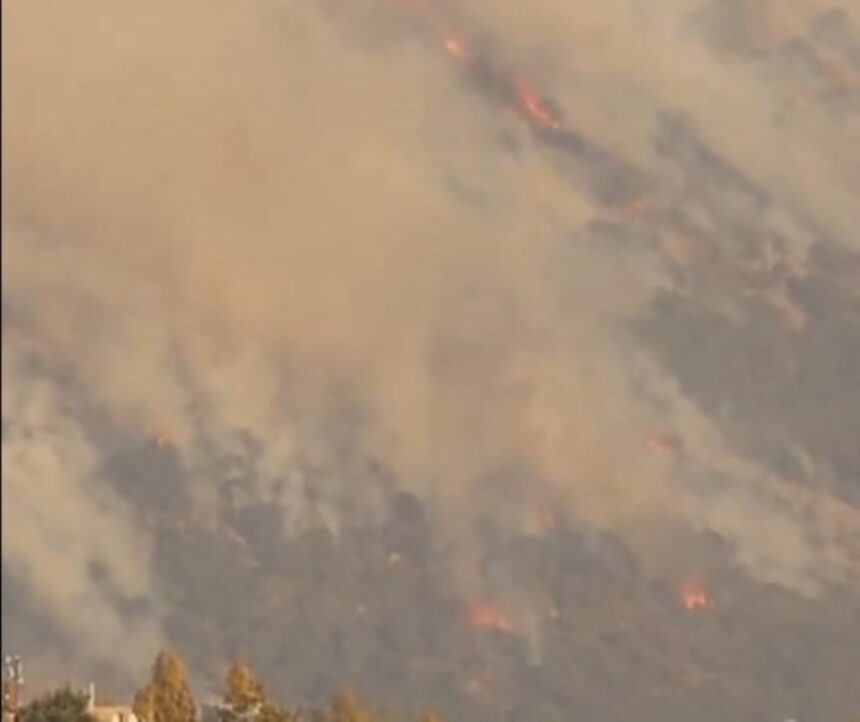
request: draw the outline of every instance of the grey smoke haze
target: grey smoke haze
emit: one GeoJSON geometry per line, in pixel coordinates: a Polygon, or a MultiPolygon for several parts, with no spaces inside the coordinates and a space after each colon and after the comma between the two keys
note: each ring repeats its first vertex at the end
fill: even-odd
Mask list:
{"type": "MultiPolygon", "coordinates": [[[[382,519],[385,485],[349,466],[356,457],[377,460],[403,488],[430,502],[454,574],[468,586],[481,553],[476,526],[487,515],[509,530],[525,530],[535,505],[557,500],[568,513],[622,534],[644,565],[669,569],[672,560],[650,530],[678,521],[721,536],[750,577],[809,596],[860,583],[860,511],[833,487],[857,485],[858,466],[835,465],[799,434],[780,439],[800,462],[786,471],[738,445],[725,428],[742,420],[706,404],[634,328],[665,294],[689,294],[727,325],[747,323],[744,291],[713,278],[699,284],[692,269],[764,264],[746,233],[779,239],[776,264],[791,266],[790,281],[810,276],[810,249],[822,239],[850,255],[860,252],[860,116],[846,104],[834,109],[786,72],[757,58],[807,29],[830,5],[809,0],[715,4],[692,0],[505,3],[471,0],[442,12],[491,37],[500,64],[524,69],[550,92],[574,127],[647,178],[643,218],[634,207],[607,208],[511,110],[487,104],[413,27],[406,2],[201,2],[135,4],[8,0],[3,5],[3,183],[3,567],[87,664],[109,664],[117,640],[126,639],[128,675],[138,675],[162,640],[165,606],[152,576],[150,531],[135,509],[106,483],[100,468],[114,453],[154,436],[169,439],[189,480],[194,515],[217,526],[215,477],[231,464],[254,476],[253,498],[279,503],[286,537],[319,512],[336,532],[345,514],[382,519]],[[649,452],[649,438],[671,432],[683,442],[679,459],[649,452]],[[633,224],[632,240],[601,229],[619,219],[633,224]],[[308,499],[308,466],[327,471],[308,499]]],[[[849,47],[812,39],[828,81],[857,98],[860,68],[849,47]]],[[[787,338],[801,338],[816,315],[777,283],[761,293],[787,338]]],[[[857,344],[844,335],[845,346],[825,348],[849,395],[857,344]]],[[[535,664],[543,631],[529,618],[535,664]]],[[[846,297],[856,305],[859,276],[846,280],[846,297]]],[[[857,6],[844,5],[845,24],[859,25],[857,6]]],[[[683,359],[683,336],[670,342],[683,359]]]]}

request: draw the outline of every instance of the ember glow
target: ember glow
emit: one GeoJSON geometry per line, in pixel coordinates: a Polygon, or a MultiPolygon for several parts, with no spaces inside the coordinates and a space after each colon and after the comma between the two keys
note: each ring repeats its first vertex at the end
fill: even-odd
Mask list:
{"type": "Polygon", "coordinates": [[[427,3],[420,0],[405,0],[405,5],[411,8],[412,12],[417,13],[422,17],[424,22],[428,23],[441,38],[443,47],[448,54],[457,59],[465,59],[468,55],[466,44],[460,36],[449,28],[445,24],[434,12],[432,7],[427,3]]]}
{"type": "Polygon", "coordinates": [[[162,448],[167,448],[175,446],[175,441],[172,435],[165,431],[161,431],[156,434],[155,440],[157,447],[162,448]]]}
{"type": "Polygon", "coordinates": [[[465,59],[467,56],[467,50],[463,41],[458,37],[452,34],[445,35],[444,48],[448,54],[457,59],[465,59]]]}
{"type": "Polygon", "coordinates": [[[678,452],[677,442],[673,437],[667,434],[653,434],[648,440],[647,446],[650,451],[663,455],[673,456],[678,452]]]}
{"type": "MultiPolygon", "coordinates": [[[[521,76],[507,74],[490,61],[489,64],[494,74],[498,74],[506,88],[506,92],[511,94],[513,101],[531,122],[542,128],[557,131],[563,128],[559,114],[549,106],[530,82],[521,76]]],[[[402,0],[406,6],[411,8],[411,12],[420,15],[425,23],[431,26],[440,39],[442,47],[449,56],[459,61],[463,61],[473,59],[463,36],[451,30],[431,5],[421,0],[402,0]]]]}
{"type": "Polygon", "coordinates": [[[561,121],[553,111],[541,99],[536,90],[526,81],[522,79],[517,79],[515,83],[518,97],[522,107],[531,119],[539,125],[543,127],[559,131],[562,127],[561,121]]]}
{"type": "Polygon", "coordinates": [[[552,510],[545,506],[537,506],[532,512],[532,522],[542,532],[547,533],[553,530],[557,524],[556,516],[552,510]]]}
{"type": "Polygon", "coordinates": [[[511,634],[515,632],[515,627],[512,621],[503,611],[492,605],[485,603],[477,603],[472,605],[469,611],[469,623],[473,628],[484,629],[491,629],[511,634]]]}
{"type": "Polygon", "coordinates": [[[682,601],[685,608],[689,611],[697,611],[706,609],[712,607],[713,603],[703,586],[696,582],[687,581],[682,587],[682,601]]]}

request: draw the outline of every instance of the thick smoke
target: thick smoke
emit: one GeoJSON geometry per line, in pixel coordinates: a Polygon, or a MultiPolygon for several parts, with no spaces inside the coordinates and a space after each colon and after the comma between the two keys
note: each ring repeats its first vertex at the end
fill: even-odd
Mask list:
{"type": "MultiPolygon", "coordinates": [[[[384,489],[351,467],[356,458],[376,460],[404,487],[432,504],[462,580],[473,578],[477,519],[486,516],[520,529],[536,503],[559,498],[571,513],[636,537],[656,521],[677,518],[727,538],[750,574],[812,594],[826,584],[857,582],[860,523],[855,507],[798,486],[732,449],[715,424],[637,340],[628,323],[644,315],[656,296],[676,283],[669,266],[692,253],[672,229],[657,244],[617,242],[598,232],[608,211],[553,164],[553,149],[539,143],[511,111],[486,104],[407,23],[408,4],[358,3],[346,15],[338,3],[188,1],[137,4],[8,0],[4,5],[4,160],[3,561],[86,658],[103,659],[116,639],[133,638],[132,672],[160,641],[158,592],[151,586],[145,527],[100,481],[99,464],[121,446],[156,437],[174,448],[191,479],[195,512],[213,523],[217,494],[212,478],[230,464],[251,466],[258,497],[283,504],[287,534],[317,506],[333,530],[344,513],[379,515],[384,489]],[[664,430],[678,434],[686,451],[681,461],[648,452],[648,438],[664,430]],[[305,468],[328,470],[309,498],[305,468]]],[[[499,62],[522,66],[552,86],[576,127],[647,174],[657,207],[683,197],[702,152],[662,152],[656,139],[667,114],[685,118],[715,153],[768,201],[764,210],[744,187],[717,188],[715,205],[698,211],[703,228],[720,212],[740,225],[759,212],[767,229],[790,234],[801,265],[815,233],[857,248],[856,152],[858,126],[817,109],[776,122],[760,76],[722,61],[702,39],[726,23],[690,0],[641,6],[624,0],[585,5],[543,0],[540,11],[480,0],[463,6],[469,25],[499,38],[499,62]]],[[[772,3],[750,44],[776,42],[814,3],[772,3]]],[[[541,656],[538,624],[529,619],[534,664],[541,656]]],[[[713,301],[731,315],[735,299],[713,301]]]]}
{"type": "MultiPolygon", "coordinates": [[[[99,453],[76,420],[62,385],[40,377],[25,344],[17,344],[4,352],[3,367],[3,566],[30,594],[64,641],[81,647],[84,654],[98,663],[113,664],[119,639],[145,654],[154,654],[161,628],[151,608],[151,578],[147,567],[149,544],[132,515],[96,482],[99,453]]],[[[141,660],[131,660],[133,670],[141,660]]]]}

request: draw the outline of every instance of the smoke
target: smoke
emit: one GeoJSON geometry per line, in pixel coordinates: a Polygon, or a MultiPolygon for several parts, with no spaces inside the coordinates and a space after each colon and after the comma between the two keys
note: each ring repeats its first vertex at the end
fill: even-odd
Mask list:
{"type": "MultiPolygon", "coordinates": [[[[433,502],[457,560],[473,556],[475,521],[482,515],[521,525],[529,502],[557,496],[578,515],[618,530],[670,516],[725,535],[754,574],[813,593],[819,584],[857,580],[857,511],[828,499],[812,499],[730,450],[717,429],[636,341],[628,326],[674,280],[655,245],[609,242],[596,227],[609,211],[545,160],[549,151],[509,111],[486,105],[427,45],[399,32],[404,9],[359,2],[348,17],[299,2],[152,2],[136,6],[11,0],[4,4],[4,244],[3,559],[88,656],[105,656],[116,638],[132,636],[143,660],[159,642],[158,614],[123,615],[122,604],[143,597],[160,606],[149,576],[149,542],[137,519],[99,480],[98,465],[127,438],[169,437],[190,477],[197,511],[211,518],[218,496],[212,479],[226,458],[249,456],[261,495],[287,508],[287,528],[307,509],[305,467],[325,467],[333,480],[318,495],[350,499],[350,508],[373,517],[382,505],[381,491],[349,467],[357,456],[382,461],[402,486],[433,502]],[[692,450],[694,471],[647,453],[648,435],[665,426],[674,429],[692,450]],[[513,476],[524,488],[506,499],[483,491],[493,479],[513,476]],[[94,409],[113,431],[96,439],[81,408],[94,409]],[[109,577],[109,588],[94,582],[93,564],[109,577]]],[[[643,12],[623,0],[584,7],[544,0],[539,13],[482,1],[468,4],[475,25],[506,41],[505,62],[519,62],[566,89],[559,97],[578,127],[617,155],[648,169],[659,191],[674,191],[680,171],[653,148],[657,116],[668,108],[691,119],[716,152],[777,200],[772,226],[815,224],[851,246],[857,205],[846,184],[853,127],[839,128],[820,114],[794,119],[776,135],[755,77],[717,61],[684,23],[694,4],[675,1],[643,12]]],[[[532,656],[537,664],[540,632],[531,620],[532,656]]]]}
{"type": "MultiPolygon", "coordinates": [[[[26,372],[33,359],[20,346],[8,349],[3,358],[3,448],[2,467],[4,495],[2,510],[4,567],[22,583],[66,642],[72,642],[97,663],[108,664],[114,660],[118,639],[145,655],[154,653],[160,636],[159,622],[149,600],[152,581],[146,567],[149,544],[136,525],[134,518],[93,480],[99,454],[70,413],[60,387],[26,372]],[[19,382],[22,376],[29,380],[25,387],[19,382]]],[[[140,672],[143,657],[130,661],[130,670],[140,672]]]]}
{"type": "MultiPolygon", "coordinates": [[[[552,48],[555,66],[572,69],[561,81],[571,89],[563,99],[574,110],[577,123],[633,156],[653,163],[653,116],[669,107],[692,119],[719,156],[736,165],[775,199],[777,205],[833,234],[834,238],[856,250],[856,200],[849,179],[854,178],[856,155],[842,152],[858,139],[857,119],[836,114],[827,105],[814,102],[814,95],[792,84],[791,73],[783,73],[775,88],[756,66],[722,62],[701,41],[703,3],[692,0],[674,0],[652,8],[623,0],[580,7],[561,2],[545,2],[539,14],[524,13],[516,6],[477,0],[475,14],[495,28],[527,57],[539,47],[552,48]],[[784,92],[800,96],[795,112],[780,117],[779,102],[784,92]]],[[[744,24],[753,24],[761,13],[776,45],[832,8],[822,2],[769,2],[731,3],[744,24]]],[[[855,24],[849,31],[856,35],[857,13],[849,9],[846,18],[855,24]]],[[[857,92],[857,67],[851,71],[850,91],[857,92]]],[[[716,30],[713,19],[705,30],[716,30]]]]}

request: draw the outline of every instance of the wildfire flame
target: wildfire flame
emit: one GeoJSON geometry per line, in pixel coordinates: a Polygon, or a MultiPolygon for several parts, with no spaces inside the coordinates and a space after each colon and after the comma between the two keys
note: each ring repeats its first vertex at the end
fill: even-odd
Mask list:
{"type": "Polygon", "coordinates": [[[557,519],[555,514],[551,509],[544,505],[538,505],[531,509],[527,520],[530,528],[539,533],[548,533],[554,530],[557,525],[557,519]]]}
{"type": "Polygon", "coordinates": [[[171,434],[165,431],[158,431],[155,436],[155,442],[158,448],[167,448],[175,446],[175,440],[171,434]]]}
{"type": "Polygon", "coordinates": [[[645,215],[649,212],[650,208],[648,201],[643,198],[636,198],[629,205],[628,211],[632,216],[641,217],[645,215]]]}
{"type": "Polygon", "coordinates": [[[676,439],[667,434],[655,434],[648,438],[647,446],[650,451],[663,455],[674,456],[678,453],[678,443],[676,439]]]}
{"type": "Polygon", "coordinates": [[[501,610],[491,604],[483,603],[477,603],[472,605],[469,611],[469,622],[472,627],[480,629],[490,629],[503,632],[510,634],[514,633],[515,627],[511,619],[501,610]]]}
{"type": "Polygon", "coordinates": [[[684,583],[681,591],[683,604],[687,610],[692,612],[706,609],[712,607],[713,603],[707,592],[702,585],[697,582],[689,581],[684,583]]]}
{"type": "Polygon", "coordinates": [[[515,81],[516,88],[518,97],[523,108],[532,120],[544,127],[559,131],[562,127],[561,121],[551,109],[542,101],[537,92],[528,82],[521,78],[515,81]]]}
{"type": "MultiPolygon", "coordinates": [[[[510,91],[515,95],[518,106],[532,122],[545,129],[561,130],[563,126],[559,116],[540,96],[532,84],[522,77],[508,75],[503,78],[510,91]]],[[[466,43],[461,35],[451,30],[436,8],[425,0],[399,0],[403,5],[422,18],[425,23],[432,27],[446,53],[458,61],[471,60],[471,54],[466,43]]]]}
{"type": "Polygon", "coordinates": [[[556,525],[556,517],[552,510],[544,508],[538,510],[538,520],[543,530],[550,531],[554,529],[556,525]]]}
{"type": "Polygon", "coordinates": [[[444,48],[448,54],[457,59],[466,59],[468,52],[464,42],[458,37],[452,34],[447,34],[444,38],[444,48]]]}

